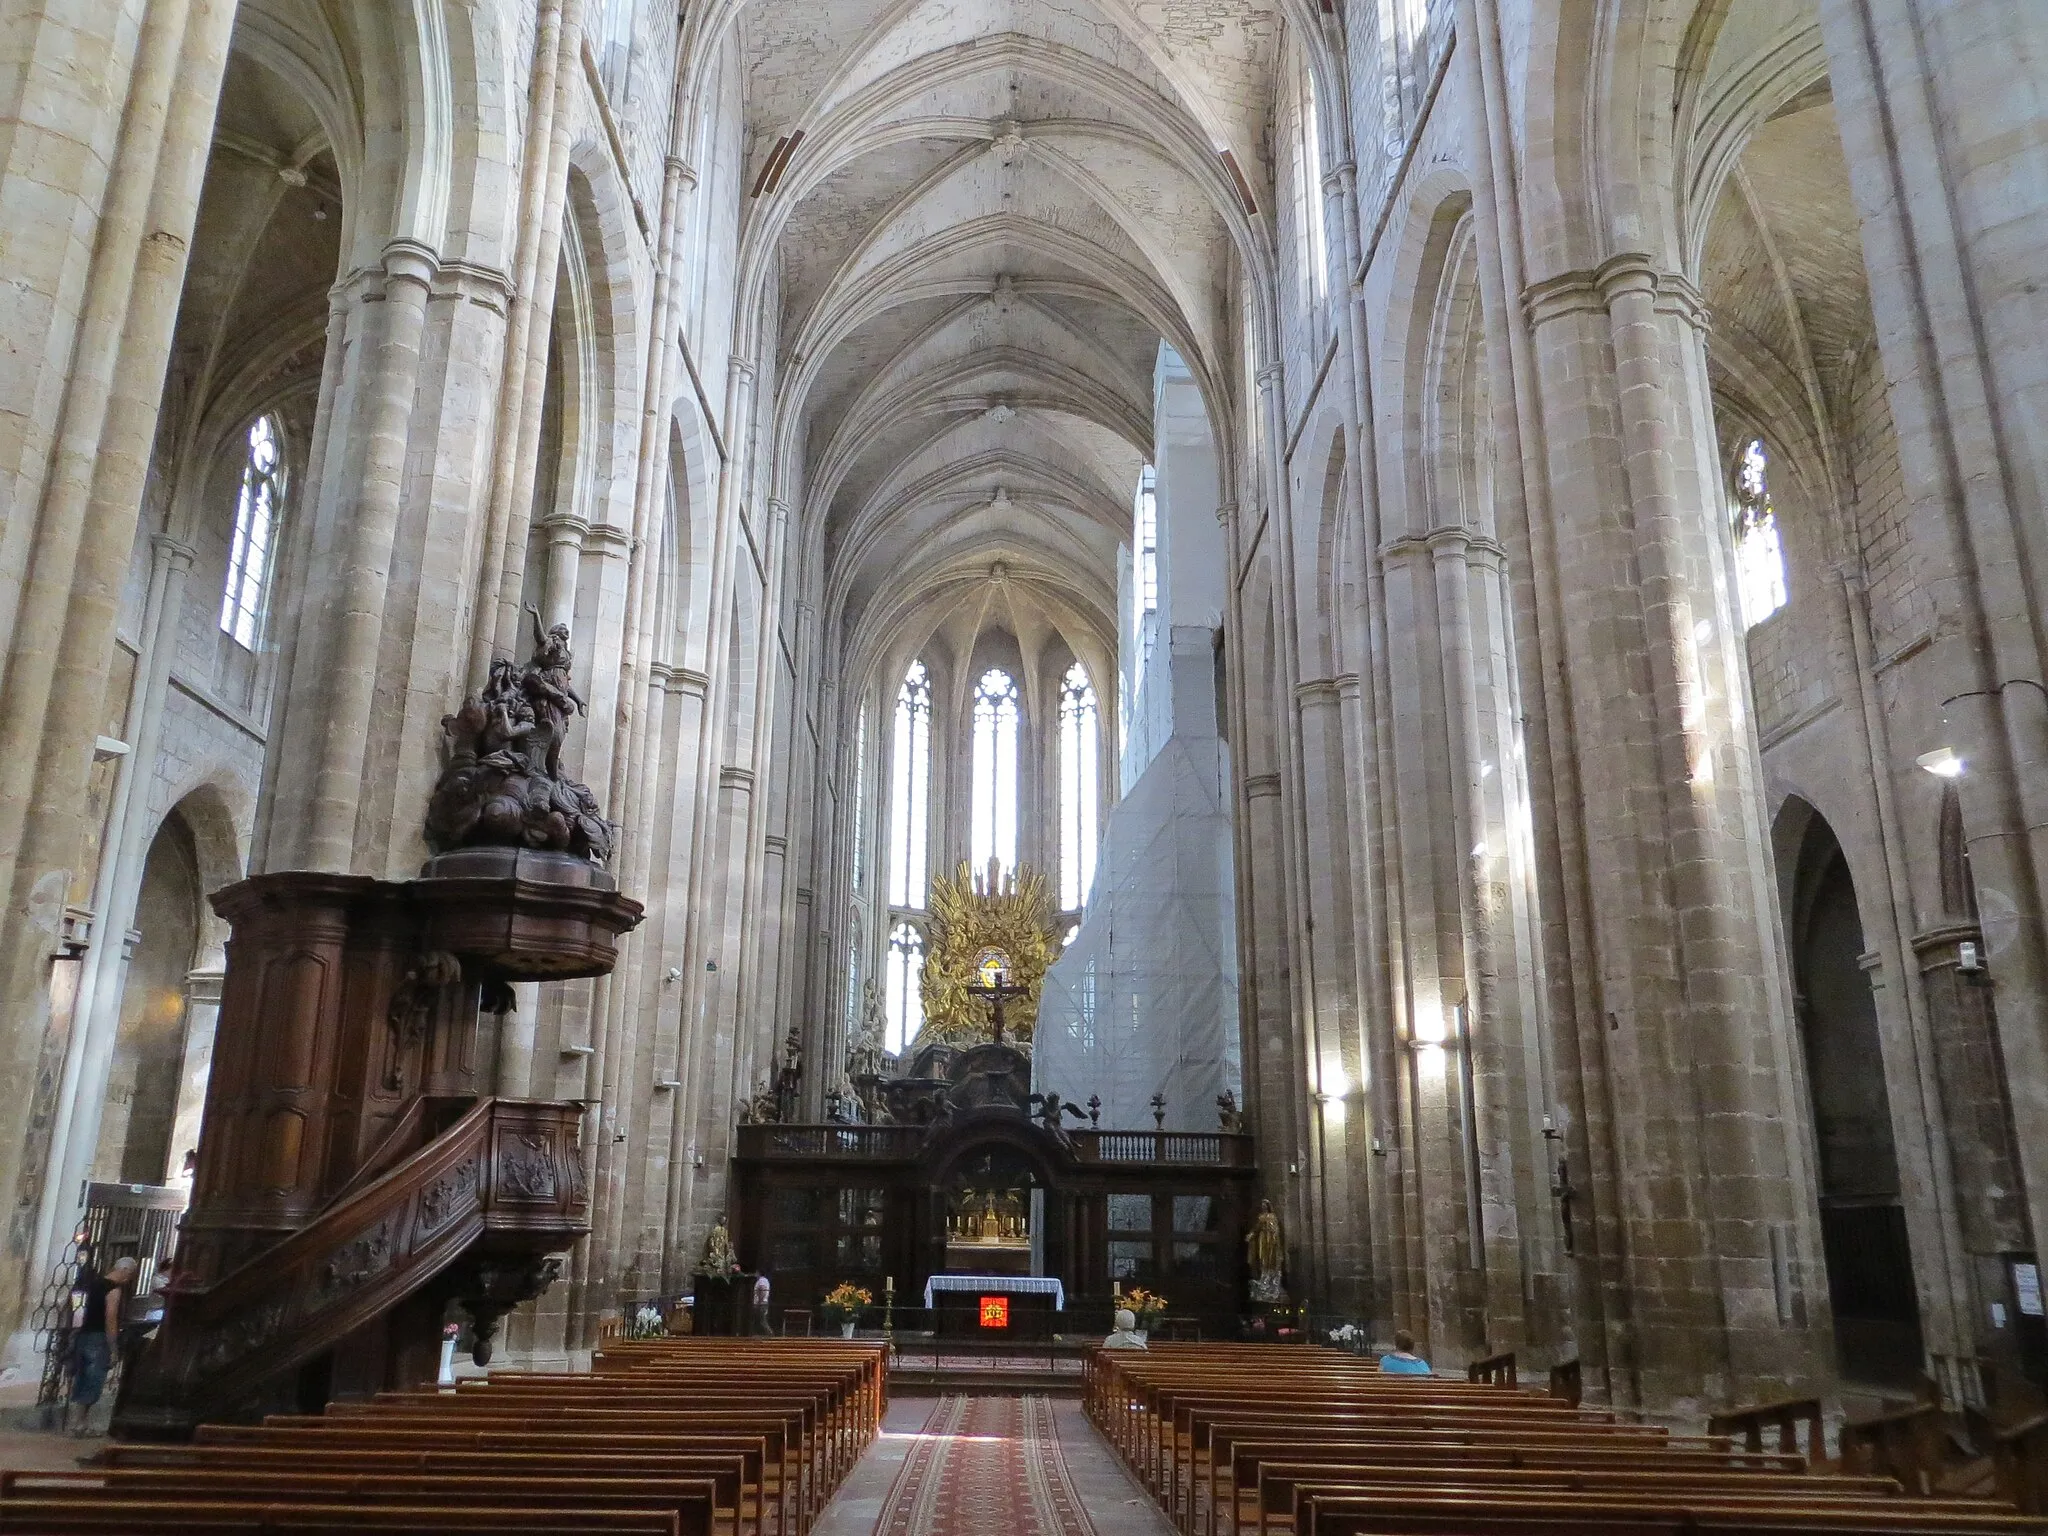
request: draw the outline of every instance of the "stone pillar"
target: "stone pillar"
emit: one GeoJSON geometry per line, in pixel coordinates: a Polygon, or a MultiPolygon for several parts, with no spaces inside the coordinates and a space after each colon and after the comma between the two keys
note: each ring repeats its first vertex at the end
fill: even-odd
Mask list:
{"type": "MultiPolygon", "coordinates": [[[[131,749],[120,760],[96,884],[97,932],[102,936],[128,933],[133,922],[154,826],[149,796],[172,664],[178,648],[184,587],[196,554],[191,547],[165,535],[153,535],[151,577],[144,610],[141,643],[124,727],[131,749]]],[[[46,1271],[68,1241],[77,1209],[77,1192],[91,1167],[99,1141],[103,1091],[118,1038],[129,945],[98,943],[88,952],[82,974],[49,1153],[52,1177],[44,1184],[33,1259],[37,1274],[46,1271]]]]}
{"type": "Polygon", "coordinates": [[[220,1010],[224,973],[219,967],[191,971],[186,980],[186,1028],[176,1107],[170,1144],[167,1183],[189,1182],[193,1171],[185,1164],[188,1154],[195,1158],[203,1125],[206,1090],[210,1077],[215,1036],[220,1010]]]}
{"type": "Polygon", "coordinates": [[[1778,928],[1757,746],[1746,713],[1745,655],[1731,588],[1732,549],[1717,487],[1699,305],[1688,284],[1641,256],[1620,255],[1591,270],[1553,274],[1525,292],[1540,377],[1557,568],[1537,574],[1559,591],[1569,718],[1549,721],[1550,749],[1571,756],[1581,795],[1566,811],[1584,831],[1584,859],[1566,868],[1591,914],[1582,942],[1598,959],[1596,988],[1553,1026],[1576,1036],[1564,1092],[1566,1147],[1581,1190],[1577,1271],[1580,1329],[1605,1335],[1587,1384],[1594,1397],[1664,1413],[1699,1414],[1738,1398],[1814,1389],[1824,1377],[1826,1301],[1791,994],[1778,928]]]}
{"type": "MultiPolygon", "coordinates": [[[[26,586],[0,588],[0,616],[10,644],[0,706],[0,882],[11,891],[5,948],[0,950],[0,996],[14,1039],[0,1076],[18,1118],[0,1121],[0,1185],[30,1203],[15,1181],[29,1162],[27,1114],[47,1010],[48,959],[58,942],[63,904],[83,862],[92,749],[103,718],[106,662],[137,522],[234,12],[230,0],[158,0],[147,7],[58,5],[15,19],[35,52],[10,64],[11,97],[0,109],[13,114],[0,191],[24,266],[10,277],[6,312],[16,354],[36,360],[10,379],[30,392],[0,436],[0,467],[12,464],[5,570],[29,572],[26,586]],[[86,57],[107,64],[108,75],[78,69],[86,57]]],[[[0,1284],[0,1324],[17,1317],[21,1288],[0,1284]]]]}
{"type": "Polygon", "coordinates": [[[1837,111],[1859,209],[1879,342],[1911,509],[1910,534],[1936,610],[1928,696],[1947,698],[1939,717],[1900,721],[1892,733],[1902,758],[1948,746],[1966,765],[1957,786],[1983,918],[1988,981],[2011,1093],[2018,1161],[2034,1244],[2048,1224],[2048,803],[2048,697],[2039,617],[2048,603],[2048,436],[2039,426],[2048,416],[2048,300],[2040,281],[2040,252],[2048,243],[2048,148],[2040,136],[2048,12],[2027,0],[1824,0],[1819,8],[1837,111]]]}
{"type": "Polygon", "coordinates": [[[1373,1254],[1368,1232],[1368,1151],[1372,1129],[1363,1091],[1370,1072],[1363,1058],[1358,1001],[1357,923],[1353,909],[1355,833],[1348,801],[1342,695],[1344,679],[1307,680],[1295,690],[1303,743],[1303,794],[1307,816],[1326,852],[1310,861],[1306,873],[1312,912],[1309,941],[1314,958],[1316,998],[1311,1059],[1317,1064],[1314,1124],[1315,1203],[1327,1309],[1351,1316],[1370,1316],[1373,1254]]]}

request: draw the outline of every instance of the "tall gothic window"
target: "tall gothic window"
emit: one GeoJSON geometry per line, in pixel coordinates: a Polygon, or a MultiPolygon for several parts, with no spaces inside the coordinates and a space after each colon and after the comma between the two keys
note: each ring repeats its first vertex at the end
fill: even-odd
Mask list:
{"type": "Polygon", "coordinates": [[[1762,439],[1754,438],[1747,444],[1739,464],[1736,480],[1735,550],[1740,604],[1745,627],[1752,626],[1784,606],[1788,600],[1784,558],[1768,484],[1768,456],[1762,439]]]}
{"type": "Polygon", "coordinates": [[[972,737],[972,793],[971,858],[976,871],[984,869],[992,858],[1008,871],[1017,863],[1019,694],[1016,683],[1007,672],[992,668],[983,674],[974,693],[972,737]]]}
{"type": "Polygon", "coordinates": [[[1098,758],[1098,702],[1084,666],[1077,660],[1065,675],[1060,696],[1059,733],[1061,829],[1060,856],[1061,910],[1078,911],[1086,901],[1093,878],[1098,840],[1097,814],[1099,799],[1098,758]]]}
{"type": "Polygon", "coordinates": [[[900,1054],[923,1025],[923,1008],[921,995],[924,958],[923,939],[916,927],[907,922],[899,922],[891,932],[887,961],[885,997],[885,1047],[890,1054],[900,1054]]]}
{"type": "Polygon", "coordinates": [[[891,807],[888,898],[894,906],[922,909],[926,903],[931,769],[931,689],[928,671],[922,661],[913,661],[900,688],[896,704],[891,776],[891,807]]]}
{"type": "Polygon", "coordinates": [[[218,628],[246,649],[255,649],[260,635],[272,564],[272,554],[283,489],[282,446],[275,417],[263,415],[251,426],[247,439],[247,453],[238,498],[228,567],[218,628]]]}
{"type": "Polygon", "coordinates": [[[867,823],[867,749],[870,706],[864,698],[858,712],[853,768],[854,777],[853,792],[853,879],[856,894],[867,889],[868,828],[867,823]]]}

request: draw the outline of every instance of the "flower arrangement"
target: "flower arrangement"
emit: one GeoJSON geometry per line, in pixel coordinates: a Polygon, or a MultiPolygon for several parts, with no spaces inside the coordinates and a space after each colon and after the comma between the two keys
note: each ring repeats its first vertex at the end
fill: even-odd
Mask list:
{"type": "Polygon", "coordinates": [[[843,1324],[853,1321],[861,1308],[872,1305],[873,1299],[872,1293],[849,1282],[842,1282],[825,1295],[820,1310],[828,1323],[843,1324]]]}
{"type": "Polygon", "coordinates": [[[1140,1328],[1148,1331],[1157,1326],[1166,1311],[1168,1303],[1164,1296],[1139,1288],[1131,1288],[1122,1293],[1122,1305],[1135,1314],[1140,1328]]]}
{"type": "Polygon", "coordinates": [[[1360,1348],[1365,1336],[1363,1331],[1354,1323],[1346,1323],[1330,1331],[1328,1336],[1329,1342],[1335,1346],[1356,1351],[1360,1348]]]}

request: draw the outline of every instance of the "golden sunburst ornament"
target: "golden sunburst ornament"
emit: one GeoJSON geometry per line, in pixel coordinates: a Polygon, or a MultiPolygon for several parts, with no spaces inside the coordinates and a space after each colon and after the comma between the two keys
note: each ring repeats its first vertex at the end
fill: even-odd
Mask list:
{"type": "Polygon", "coordinates": [[[930,894],[931,934],[923,971],[922,996],[925,1019],[918,1043],[938,1042],[961,1047],[987,1042],[991,1037],[989,1004],[969,992],[970,986],[989,984],[984,973],[999,972],[1005,985],[1024,988],[1023,995],[1005,1005],[1005,1040],[1029,1049],[1043,977],[1058,952],[1054,902],[1047,878],[1024,865],[1006,873],[993,863],[980,877],[963,861],[953,874],[936,877],[930,894]]]}

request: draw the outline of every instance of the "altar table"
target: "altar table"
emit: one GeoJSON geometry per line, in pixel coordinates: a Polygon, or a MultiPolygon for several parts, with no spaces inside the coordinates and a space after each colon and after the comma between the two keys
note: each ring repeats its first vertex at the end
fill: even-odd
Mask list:
{"type": "Polygon", "coordinates": [[[1050,1295],[1055,1310],[1064,1310],[1063,1282],[1057,1277],[1005,1275],[981,1275],[945,1273],[932,1275],[927,1281],[923,1303],[927,1309],[935,1307],[935,1294],[939,1292],[963,1292],[979,1294],[1050,1295]]]}

